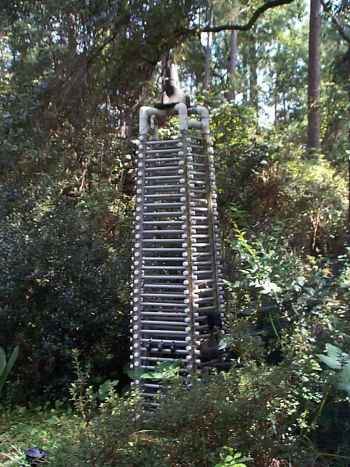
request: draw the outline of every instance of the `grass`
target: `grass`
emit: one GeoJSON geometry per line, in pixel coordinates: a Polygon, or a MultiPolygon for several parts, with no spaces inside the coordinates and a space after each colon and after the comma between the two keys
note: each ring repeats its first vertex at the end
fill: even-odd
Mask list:
{"type": "Polygon", "coordinates": [[[64,442],[68,438],[73,440],[82,424],[82,420],[70,410],[65,410],[58,405],[56,408],[43,407],[39,406],[34,408],[16,407],[10,410],[3,408],[0,404],[0,465],[4,467],[12,467],[22,465],[26,465],[25,460],[24,451],[31,447],[38,447],[49,452],[49,458],[64,442]]]}

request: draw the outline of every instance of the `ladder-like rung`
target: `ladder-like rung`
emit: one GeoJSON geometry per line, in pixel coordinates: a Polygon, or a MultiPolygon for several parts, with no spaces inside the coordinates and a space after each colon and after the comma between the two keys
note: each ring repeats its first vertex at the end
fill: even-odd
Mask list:
{"type": "Polygon", "coordinates": [[[184,318],[188,316],[188,314],[183,312],[166,312],[144,311],[141,310],[141,315],[159,317],[157,316],[172,317],[179,317],[184,318]]]}
{"type": "Polygon", "coordinates": [[[185,213],[182,211],[172,211],[154,212],[148,212],[144,211],[144,216],[175,216],[182,215],[185,213]]]}
{"type": "Polygon", "coordinates": [[[174,148],[158,149],[154,149],[150,150],[148,149],[146,150],[146,154],[162,153],[177,152],[182,151],[182,149],[181,147],[178,147],[174,148]]]}
{"type": "Polygon", "coordinates": [[[149,167],[145,167],[145,169],[143,169],[147,172],[149,171],[153,172],[155,171],[172,170],[179,170],[179,165],[175,166],[165,166],[149,167]]]}
{"type": "Polygon", "coordinates": [[[163,140],[148,140],[146,141],[146,145],[164,144],[171,143],[177,144],[181,142],[181,139],[177,138],[173,139],[163,140]]]}
{"type": "Polygon", "coordinates": [[[194,200],[192,201],[190,201],[196,205],[200,203],[208,204],[208,200],[205,198],[194,198],[194,200]]]}
{"type": "Polygon", "coordinates": [[[172,307],[187,308],[188,306],[188,304],[175,302],[163,302],[159,303],[155,302],[141,302],[141,305],[144,306],[148,306],[167,307],[172,307]]]}
{"type": "MultiPolygon", "coordinates": [[[[183,266],[142,266],[142,269],[149,270],[151,269],[156,270],[183,270],[187,269],[183,266]]],[[[183,277],[183,279],[186,279],[186,275],[184,274],[183,276],[179,276],[179,277],[183,277]]]]}
{"type": "MultiPolygon", "coordinates": [[[[144,260],[151,261],[155,261],[159,262],[159,261],[163,262],[172,261],[182,261],[186,260],[182,256],[176,257],[150,257],[144,256],[144,260]]],[[[166,267],[168,266],[164,266],[164,269],[168,268],[166,267]]],[[[143,267],[145,267],[144,265],[143,267]]]]}
{"type": "Polygon", "coordinates": [[[159,336],[160,335],[165,335],[170,336],[168,335],[175,336],[188,336],[188,332],[187,331],[167,330],[145,330],[144,329],[140,330],[141,335],[142,334],[151,334],[159,336]]]}
{"type": "Polygon", "coordinates": [[[150,251],[162,253],[169,252],[182,252],[186,251],[186,249],[185,247],[177,248],[152,248],[147,247],[142,249],[144,250],[142,251],[150,252],[150,251]]]}
{"type": "MultiPolygon", "coordinates": [[[[177,313],[164,313],[164,319],[168,317],[173,318],[181,318],[181,320],[172,320],[168,321],[162,320],[151,320],[148,318],[152,317],[156,319],[163,316],[160,312],[149,314],[152,312],[148,312],[146,316],[148,319],[144,320],[141,318],[139,322],[142,324],[151,325],[168,325],[170,326],[175,325],[179,325],[187,327],[191,326],[191,322],[186,321],[188,314],[183,313],[180,315],[177,313]]],[[[195,318],[195,322],[206,321],[208,317],[206,315],[200,316],[195,318]]],[[[142,316],[145,314],[142,312],[142,316]]]]}
{"type": "MultiPolygon", "coordinates": [[[[152,357],[144,356],[146,357],[141,356],[141,360],[147,360],[151,362],[174,362],[174,358],[162,357],[152,357]]],[[[178,362],[185,362],[186,360],[186,358],[176,358],[175,361],[178,362]]],[[[148,395],[150,395],[149,393],[148,395]]]]}
{"type": "Polygon", "coordinates": [[[143,225],[144,224],[150,225],[148,224],[156,225],[166,225],[164,224],[171,225],[176,225],[183,224],[183,221],[178,221],[171,220],[167,221],[143,221],[143,225]]]}
{"type": "Polygon", "coordinates": [[[174,162],[179,161],[183,158],[179,157],[170,157],[168,158],[146,158],[145,161],[146,163],[151,162],[151,163],[158,162],[174,162]]]}
{"type": "Polygon", "coordinates": [[[178,326],[185,327],[189,326],[189,323],[182,321],[158,321],[146,320],[140,319],[141,326],[142,325],[150,325],[159,326],[157,325],[164,326],[178,326]]]}
{"type": "Polygon", "coordinates": [[[146,207],[153,207],[157,208],[160,207],[162,208],[167,207],[176,207],[183,206],[183,203],[181,202],[176,201],[174,202],[155,203],[149,202],[145,202],[144,205],[146,207]]]}
{"type": "Polygon", "coordinates": [[[164,284],[161,284],[157,283],[158,284],[144,284],[143,287],[146,288],[151,288],[168,289],[184,289],[187,287],[184,285],[164,284]]]}
{"type": "MultiPolygon", "coordinates": [[[[186,279],[185,276],[181,275],[182,276],[176,275],[144,275],[143,278],[145,281],[149,279],[158,280],[162,279],[165,280],[180,280],[184,281],[186,279]]],[[[161,285],[165,285],[164,283],[161,285]]]]}
{"type": "Polygon", "coordinates": [[[167,194],[161,193],[159,194],[145,194],[145,198],[159,198],[176,197],[180,197],[184,195],[181,193],[173,193],[167,194]]]}
{"type": "MultiPolygon", "coordinates": [[[[154,234],[152,235],[159,234],[182,234],[184,233],[183,230],[169,229],[164,229],[162,230],[143,230],[143,233],[146,234],[154,234]]],[[[195,237],[196,235],[192,236],[195,237]]]]}
{"type": "Polygon", "coordinates": [[[194,209],[196,211],[204,212],[208,212],[208,208],[206,207],[198,207],[196,206],[191,209],[194,209]]]}
{"type": "Polygon", "coordinates": [[[144,344],[150,344],[154,343],[161,344],[159,343],[172,345],[173,344],[177,344],[181,346],[187,346],[187,342],[182,340],[171,340],[167,339],[151,338],[141,338],[141,343],[144,344]]]}
{"type": "MultiPolygon", "coordinates": [[[[163,293],[157,293],[156,297],[154,293],[142,293],[141,296],[144,297],[153,297],[158,299],[159,298],[186,298],[186,294],[182,294],[178,293],[179,294],[173,293],[174,294],[170,293],[169,294],[163,293]]],[[[162,302],[158,302],[154,304],[161,306],[162,302]]]]}
{"type": "MultiPolygon", "coordinates": [[[[170,179],[172,180],[176,179],[180,179],[184,176],[180,174],[178,175],[173,175],[155,176],[147,177],[147,180],[166,180],[170,179]]],[[[146,185],[145,185],[146,187],[148,186],[146,185]]]]}
{"type": "Polygon", "coordinates": [[[171,185],[144,185],[144,188],[147,189],[168,189],[177,188],[181,188],[181,185],[177,184],[173,184],[171,185]]]}
{"type": "Polygon", "coordinates": [[[142,242],[147,243],[165,243],[163,244],[172,243],[182,243],[185,241],[182,239],[166,239],[168,238],[160,239],[150,239],[146,238],[148,239],[143,239],[142,242]]]}

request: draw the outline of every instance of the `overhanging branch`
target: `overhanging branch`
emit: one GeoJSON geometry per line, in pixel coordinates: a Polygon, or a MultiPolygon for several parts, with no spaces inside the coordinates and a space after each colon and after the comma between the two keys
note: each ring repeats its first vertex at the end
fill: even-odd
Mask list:
{"type": "Polygon", "coordinates": [[[324,0],[321,0],[321,3],[325,12],[330,16],[332,22],[336,29],[344,40],[349,44],[350,44],[350,34],[347,34],[344,27],[341,23],[338,17],[335,16],[328,5],[324,0]]]}
{"type": "Polygon", "coordinates": [[[244,24],[227,24],[211,27],[195,28],[188,30],[189,33],[204,32],[211,32],[215,33],[226,30],[230,30],[247,31],[251,29],[258,19],[264,12],[268,10],[282,5],[291,4],[295,0],[270,0],[265,3],[255,10],[255,11],[248,22],[244,24]]]}

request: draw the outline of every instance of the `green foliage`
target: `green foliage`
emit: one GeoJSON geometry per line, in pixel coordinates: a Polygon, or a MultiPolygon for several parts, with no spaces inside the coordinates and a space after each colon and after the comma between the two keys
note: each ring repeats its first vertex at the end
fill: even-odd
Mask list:
{"type": "Polygon", "coordinates": [[[0,396],[7,379],[9,375],[12,370],[15,363],[18,357],[19,351],[19,347],[17,346],[15,347],[11,353],[11,354],[7,360],[7,357],[4,349],[0,346],[0,396]]]}
{"type": "MultiPolygon", "coordinates": [[[[323,156],[313,160],[304,159],[307,55],[307,26],[304,2],[298,0],[265,13],[251,32],[238,33],[238,62],[233,75],[226,70],[232,32],[217,33],[211,40],[211,88],[200,96],[204,59],[203,37],[186,34],[186,28],[202,24],[209,5],[214,8],[215,23],[247,21],[261,1],[115,1],[84,2],[80,0],[21,2],[3,1],[1,6],[0,77],[0,343],[6,348],[19,344],[21,349],[14,372],[9,373],[17,351],[6,361],[0,348],[0,388],[6,402],[31,404],[39,400],[71,399],[75,412],[49,408],[1,410],[0,463],[23,464],[23,449],[31,443],[49,450],[52,466],[97,466],[200,467],[244,465],[317,465],[346,467],[350,454],[348,357],[350,350],[349,289],[349,256],[345,253],[347,194],[347,125],[349,54],[327,16],[323,15],[321,127],[323,156]],[[139,395],[122,397],[116,392],[128,382],[122,372],[128,360],[129,271],[134,168],[132,138],[137,132],[137,106],[158,100],[157,79],[159,58],[174,46],[190,91],[210,107],[223,238],[227,304],[225,337],[222,343],[232,361],[232,370],[225,374],[203,374],[190,390],[182,385],[178,366],[160,364],[154,371],[131,375],[171,382],[155,414],[141,415],[139,395]]],[[[328,7],[346,25],[348,7],[339,0],[328,7]]],[[[166,137],[174,136],[173,125],[159,132],[166,137]]]]}
{"type": "Polygon", "coordinates": [[[0,226],[1,289],[0,315],[2,324],[0,332],[1,340],[6,345],[15,342],[21,345],[22,352],[18,362],[17,379],[12,381],[11,394],[14,399],[26,400],[30,397],[64,396],[73,377],[71,349],[76,348],[80,350],[85,362],[91,361],[93,375],[97,383],[110,377],[114,380],[117,369],[121,373],[128,357],[127,342],[128,280],[129,260],[129,220],[121,211],[115,219],[117,231],[115,238],[105,237],[103,218],[109,214],[102,202],[86,195],[78,206],[71,204],[54,193],[36,201],[33,207],[26,213],[19,211],[9,215],[0,226]],[[90,213],[90,209],[99,212],[98,217],[90,213]]]}
{"type": "MultiPolygon", "coordinates": [[[[283,365],[274,367],[253,365],[237,368],[229,373],[212,375],[201,381],[195,381],[191,390],[185,389],[181,383],[174,385],[160,401],[160,408],[152,414],[139,413],[139,399],[133,395],[121,399],[115,394],[101,406],[97,415],[91,419],[79,436],[79,441],[67,443],[64,448],[54,454],[54,466],[68,465],[77,466],[83,465],[140,466],[201,466],[249,464],[253,458],[256,465],[269,465],[274,459],[282,463],[289,458],[299,466],[309,455],[303,439],[310,431],[309,419],[319,407],[316,399],[308,399],[308,394],[315,389],[315,379],[305,379],[308,362],[302,363],[302,371],[298,372],[293,360],[289,359],[283,365]],[[249,453],[252,459],[240,455],[237,451],[249,453]],[[236,446],[234,451],[223,446],[236,446]]],[[[299,358],[295,352],[293,359],[299,358]]]]}
{"type": "Polygon", "coordinates": [[[34,398],[68,398],[68,388],[73,378],[71,348],[79,349],[85,363],[90,362],[94,385],[121,373],[128,359],[128,335],[130,235],[133,188],[133,165],[130,138],[135,132],[137,110],[131,110],[154,71],[161,55],[178,41],[178,28],[186,28],[194,17],[200,2],[154,2],[145,9],[143,2],[109,1],[90,3],[68,0],[60,4],[52,1],[26,5],[3,2],[1,7],[0,68],[0,134],[2,142],[0,153],[0,314],[1,321],[0,341],[4,346],[20,342],[22,351],[18,363],[18,371],[7,398],[24,403],[34,398]]]}
{"type": "Polygon", "coordinates": [[[307,161],[295,159],[288,162],[281,172],[281,188],[283,185],[281,196],[284,200],[281,206],[284,210],[285,224],[289,230],[290,240],[296,246],[305,245],[305,239],[309,242],[308,246],[311,251],[324,252],[339,248],[338,244],[343,242],[346,207],[346,182],[326,160],[320,158],[316,165],[307,161]]]}
{"type": "Polygon", "coordinates": [[[251,460],[250,458],[243,457],[240,453],[231,448],[225,447],[222,454],[220,456],[221,458],[219,463],[215,464],[215,467],[247,467],[245,463],[241,463],[251,460]]]}
{"type": "Polygon", "coordinates": [[[90,366],[84,369],[81,366],[79,358],[79,353],[75,348],[73,351],[73,363],[76,375],[75,381],[71,383],[69,390],[70,395],[70,399],[73,404],[73,406],[85,424],[89,424],[91,420],[95,415],[100,404],[105,402],[115,395],[115,388],[119,382],[117,381],[106,380],[99,386],[97,391],[90,383],[91,379],[90,366]]]}

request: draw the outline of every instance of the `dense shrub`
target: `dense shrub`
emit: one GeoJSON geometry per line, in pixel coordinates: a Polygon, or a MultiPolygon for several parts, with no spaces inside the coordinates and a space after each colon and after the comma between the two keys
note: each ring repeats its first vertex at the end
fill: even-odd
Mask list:
{"type": "MultiPolygon", "coordinates": [[[[317,354],[323,352],[325,342],[335,342],[348,352],[350,348],[349,329],[339,321],[348,317],[349,283],[349,259],[345,256],[338,258],[332,277],[330,265],[311,263],[301,277],[301,262],[279,244],[250,244],[240,239],[240,249],[242,283],[229,286],[231,312],[236,318],[228,322],[224,342],[232,351],[232,369],[225,373],[203,374],[188,390],[176,376],[166,394],[160,398],[160,406],[154,413],[141,414],[138,398],[133,395],[121,398],[113,394],[101,405],[97,416],[89,419],[78,441],[64,443],[65,447],[55,454],[53,464],[58,467],[69,464],[77,467],[82,465],[139,467],[143,466],[178,467],[213,466],[223,457],[225,445],[251,458],[246,465],[260,467],[288,466],[346,467],[350,449],[347,417],[342,417],[335,422],[335,417],[348,412],[348,400],[344,391],[336,390],[333,373],[322,366],[317,354]],[[274,308],[264,309],[260,302],[262,294],[268,296],[274,308]],[[281,358],[277,361],[270,358],[271,350],[278,348],[281,358]],[[257,321],[256,316],[264,313],[268,316],[257,321]],[[249,258],[249,253],[255,252],[255,258],[249,258]]],[[[95,400],[90,396],[82,399],[83,405],[95,400]]]]}
{"type": "Polygon", "coordinates": [[[93,465],[97,467],[106,465],[136,467],[146,466],[173,467],[211,467],[218,461],[224,446],[229,446],[255,459],[247,465],[260,466],[287,465],[289,461],[294,465],[307,465],[320,455],[314,446],[310,446],[306,440],[313,435],[312,423],[321,404],[325,376],[321,372],[316,358],[305,352],[313,349],[311,338],[306,349],[304,344],[290,353],[290,359],[278,366],[257,365],[253,363],[242,368],[236,368],[227,374],[213,375],[194,383],[190,391],[178,383],[170,390],[155,414],[139,414],[137,400],[133,398],[115,399],[104,404],[98,416],[91,420],[81,433],[79,440],[69,441],[54,456],[53,464],[57,467],[68,465],[76,466],[93,465]]]}
{"type": "MultiPolygon", "coordinates": [[[[212,124],[219,191],[221,222],[225,238],[231,238],[234,227],[239,227],[250,232],[264,232],[273,236],[275,228],[279,228],[279,236],[285,238],[292,247],[307,254],[339,254],[342,250],[346,233],[344,228],[346,216],[347,190],[344,176],[322,156],[315,160],[304,159],[304,147],[296,143],[288,143],[287,138],[274,130],[258,129],[251,109],[224,102],[214,102],[212,113],[212,124]]],[[[233,262],[231,256],[226,251],[228,264],[233,262]]]]}
{"type": "Polygon", "coordinates": [[[105,231],[101,217],[111,214],[102,202],[86,195],[76,201],[54,193],[49,195],[44,198],[31,199],[32,206],[26,211],[18,209],[6,216],[0,226],[0,342],[9,349],[15,344],[20,345],[20,356],[15,374],[16,380],[11,383],[11,398],[23,401],[41,396],[52,399],[65,397],[67,387],[72,379],[72,349],[78,348],[86,361],[90,363],[97,382],[111,374],[120,373],[128,358],[127,346],[128,336],[127,318],[128,310],[128,289],[130,238],[129,218],[121,211],[115,218],[118,224],[112,236],[105,231]]]}

